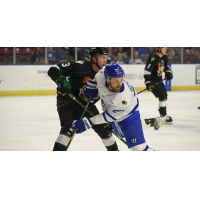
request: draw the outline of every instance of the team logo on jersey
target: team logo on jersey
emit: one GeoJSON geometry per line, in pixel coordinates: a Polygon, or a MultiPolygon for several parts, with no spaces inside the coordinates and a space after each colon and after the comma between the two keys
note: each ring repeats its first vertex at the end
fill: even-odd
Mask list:
{"type": "Polygon", "coordinates": [[[155,58],[153,56],[151,59],[151,62],[155,60],[155,58]]]}
{"type": "Polygon", "coordinates": [[[158,68],[157,75],[160,77],[162,74],[164,70],[164,61],[163,60],[159,63],[158,64],[158,68]]]}
{"type": "Polygon", "coordinates": [[[122,102],[123,105],[127,105],[127,103],[125,100],[123,101],[122,102]]]}
{"type": "Polygon", "coordinates": [[[88,77],[85,76],[83,80],[84,81],[82,82],[87,84],[88,80],[92,78],[88,77]]]}
{"type": "Polygon", "coordinates": [[[164,67],[159,67],[157,73],[158,76],[160,77],[162,74],[164,70],[164,67]]]}

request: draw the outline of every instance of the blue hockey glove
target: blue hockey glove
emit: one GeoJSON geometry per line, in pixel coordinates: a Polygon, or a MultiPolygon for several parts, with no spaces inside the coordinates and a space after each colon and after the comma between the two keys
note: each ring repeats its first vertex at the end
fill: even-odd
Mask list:
{"type": "Polygon", "coordinates": [[[84,117],[84,118],[73,122],[72,127],[72,129],[76,130],[77,135],[79,133],[81,133],[87,130],[88,129],[90,129],[93,125],[94,127],[94,125],[88,117],[84,117]]]}
{"type": "Polygon", "coordinates": [[[171,70],[167,70],[166,72],[165,70],[165,77],[167,81],[172,79],[173,77],[173,72],[171,70]]]}
{"type": "Polygon", "coordinates": [[[98,95],[98,90],[97,83],[94,81],[90,79],[89,79],[87,83],[85,94],[85,95],[88,100],[91,99],[89,100],[94,101],[99,98],[98,95]]]}

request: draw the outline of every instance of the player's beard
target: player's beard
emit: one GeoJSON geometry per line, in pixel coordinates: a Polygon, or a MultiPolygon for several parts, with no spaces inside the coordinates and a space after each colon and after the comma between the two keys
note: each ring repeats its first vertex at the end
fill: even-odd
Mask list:
{"type": "Polygon", "coordinates": [[[109,83],[109,87],[115,92],[117,93],[121,91],[121,87],[123,86],[118,86],[114,88],[115,87],[112,87],[111,83],[109,83]]]}

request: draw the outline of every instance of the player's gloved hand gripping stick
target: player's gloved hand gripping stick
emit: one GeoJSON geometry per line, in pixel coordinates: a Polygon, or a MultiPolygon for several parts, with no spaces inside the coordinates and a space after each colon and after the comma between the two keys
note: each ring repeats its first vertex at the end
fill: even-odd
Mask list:
{"type": "Polygon", "coordinates": [[[163,81],[158,82],[153,85],[152,86],[149,82],[146,86],[147,88],[137,93],[138,94],[139,94],[145,91],[146,90],[150,90],[154,88],[154,86],[155,86],[161,83],[165,80],[166,80],[166,78],[162,80],[163,81]]]}

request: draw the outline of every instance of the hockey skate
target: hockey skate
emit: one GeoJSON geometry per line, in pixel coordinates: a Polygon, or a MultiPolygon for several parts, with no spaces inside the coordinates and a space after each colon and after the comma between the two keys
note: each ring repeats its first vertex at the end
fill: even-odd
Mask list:
{"type": "Polygon", "coordinates": [[[167,115],[166,114],[166,119],[165,124],[167,124],[171,125],[173,121],[172,117],[171,117],[167,115]]]}
{"type": "Polygon", "coordinates": [[[163,125],[166,121],[166,116],[162,117],[160,117],[154,118],[154,120],[151,126],[155,127],[154,128],[154,130],[158,130],[159,128],[163,126],[163,125]]]}
{"type": "Polygon", "coordinates": [[[147,125],[150,124],[150,127],[154,127],[154,130],[158,130],[161,126],[162,127],[166,120],[166,116],[162,117],[159,117],[147,119],[145,119],[145,122],[147,125]]]}

